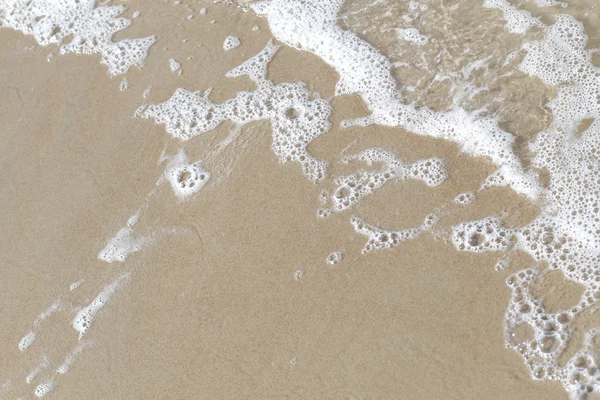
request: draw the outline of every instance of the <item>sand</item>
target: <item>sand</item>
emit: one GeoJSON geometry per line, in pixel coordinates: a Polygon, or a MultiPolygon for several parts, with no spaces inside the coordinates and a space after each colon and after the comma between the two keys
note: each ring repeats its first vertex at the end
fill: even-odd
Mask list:
{"type": "MultiPolygon", "coordinates": [[[[281,165],[271,150],[270,125],[264,121],[244,127],[236,141],[206,164],[216,171],[206,187],[190,201],[180,203],[166,183],[156,184],[165,167],[157,162],[164,150],[173,155],[182,145],[152,121],[132,117],[139,104],[166,101],[177,86],[199,91],[214,86],[211,99],[218,102],[254,85],[246,78],[228,79],[223,74],[260,50],[271,37],[263,18],[200,1],[189,5],[195,12],[164,2],[129,1],[128,12],[143,11],[126,32],[128,38],[155,33],[159,37],[144,67],[128,73],[129,88],[120,92],[121,78],[110,78],[97,56],[57,55],[57,46],[40,47],[33,39],[7,29],[0,30],[0,259],[3,277],[0,281],[0,383],[10,379],[0,398],[33,398],[34,384],[26,384],[25,377],[46,355],[54,370],[80,342],[71,325],[73,307],[88,304],[102,288],[124,272],[132,273],[128,282],[103,309],[84,339],[89,343],[66,374],[57,376],[50,399],[566,399],[567,395],[557,382],[533,382],[519,355],[504,347],[503,318],[510,291],[503,280],[531,262],[524,254],[505,271],[492,270],[498,255],[458,253],[449,244],[428,234],[392,250],[361,255],[366,238],[355,233],[347,219],[355,213],[380,226],[395,228],[418,226],[429,211],[446,203],[457,193],[475,190],[493,167],[485,160],[463,156],[455,145],[385,127],[339,129],[338,121],[366,113],[358,97],[346,96],[334,99],[333,129],[309,146],[314,155],[332,161],[332,176],[352,169],[339,163],[341,149],[351,146],[352,153],[374,146],[387,148],[409,161],[436,156],[445,160],[450,179],[434,190],[416,181],[389,184],[349,213],[339,213],[324,221],[315,218],[319,193],[326,186],[309,183],[296,163],[281,165]],[[148,206],[135,230],[152,238],[151,246],[121,262],[107,264],[97,259],[98,253],[143,203],[148,206]],[[35,318],[59,297],[69,306],[34,327],[35,318]],[[38,334],[35,344],[22,353],[16,344],[33,326],[38,334]],[[241,46],[224,54],[222,40],[230,34],[240,37],[241,46]],[[325,262],[328,253],[344,251],[344,261],[333,266],[325,262]],[[170,72],[170,57],[182,63],[182,76],[170,72]],[[85,279],[78,289],[69,292],[69,284],[85,279]],[[199,6],[208,7],[207,15],[198,14],[199,6]],[[141,95],[152,84],[148,100],[141,95]]],[[[314,56],[284,47],[269,66],[269,77],[276,82],[302,80],[325,97],[332,96],[337,74],[314,56]]],[[[471,207],[449,211],[445,224],[507,210],[514,225],[533,219],[536,208],[507,188],[484,191],[471,207]]],[[[232,125],[226,122],[217,129],[183,144],[190,159],[198,159],[227,136],[232,125]]]]}

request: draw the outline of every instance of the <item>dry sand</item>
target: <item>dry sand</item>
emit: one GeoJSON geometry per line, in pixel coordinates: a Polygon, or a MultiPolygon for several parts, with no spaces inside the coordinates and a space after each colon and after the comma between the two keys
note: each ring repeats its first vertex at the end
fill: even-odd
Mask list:
{"type": "MultiPolygon", "coordinates": [[[[250,13],[234,12],[226,6],[195,3],[194,8],[208,6],[208,13],[187,21],[188,10],[169,3],[130,1],[127,8],[143,11],[125,36],[159,35],[144,68],[128,73],[129,89],[119,91],[120,77],[110,79],[97,56],[57,55],[57,46],[42,48],[31,38],[7,29],[0,30],[0,262],[3,268],[0,283],[0,378],[13,380],[1,398],[32,397],[35,385],[27,385],[24,378],[46,353],[54,369],[77,343],[70,308],[57,313],[37,327],[38,341],[26,352],[20,352],[16,343],[32,327],[32,321],[60,295],[74,306],[89,303],[104,286],[125,271],[133,273],[128,283],[101,312],[85,339],[92,341],[66,375],[57,377],[50,399],[567,399],[559,383],[533,382],[519,356],[504,347],[503,316],[510,295],[503,279],[531,262],[524,256],[504,272],[494,272],[495,254],[458,253],[449,244],[428,235],[392,250],[360,255],[366,239],[354,232],[347,219],[355,213],[386,229],[417,226],[429,211],[450,201],[456,193],[474,190],[493,167],[487,161],[462,156],[455,145],[384,127],[340,129],[335,121],[366,113],[359,99],[349,96],[334,99],[333,129],[310,145],[310,151],[333,162],[332,176],[349,168],[339,164],[340,150],[352,144],[352,153],[374,146],[389,148],[408,161],[437,155],[446,161],[450,179],[434,190],[416,181],[388,184],[353,211],[322,220],[315,218],[321,186],[306,180],[297,164],[280,165],[271,150],[270,124],[263,122],[245,126],[237,140],[207,165],[215,169],[210,183],[193,199],[180,204],[167,184],[155,185],[165,166],[156,164],[165,149],[172,154],[183,145],[153,121],[131,117],[141,103],[166,101],[177,86],[200,91],[213,86],[212,100],[224,101],[237,91],[254,87],[247,78],[225,79],[224,73],[260,50],[271,37],[264,21],[250,13]],[[156,188],[135,232],[154,236],[151,246],[120,263],[106,264],[96,254],[156,188]],[[229,33],[241,37],[241,47],[223,54],[222,41],[229,33]],[[345,259],[335,266],[325,263],[327,254],[344,248],[345,259]],[[170,72],[167,59],[176,58],[182,65],[182,77],[170,72]],[[69,284],[85,278],[80,288],[69,293],[69,284]],[[146,101],[141,94],[150,84],[153,88],[146,101]],[[305,272],[299,280],[293,277],[297,269],[305,272]]],[[[284,47],[270,64],[269,75],[276,82],[303,80],[326,98],[332,95],[337,74],[312,55],[284,47]]],[[[516,224],[533,218],[536,209],[506,188],[484,192],[471,208],[450,211],[445,224],[507,210],[516,224]]],[[[225,122],[216,130],[183,144],[191,159],[200,158],[228,134],[231,125],[225,122]]]]}

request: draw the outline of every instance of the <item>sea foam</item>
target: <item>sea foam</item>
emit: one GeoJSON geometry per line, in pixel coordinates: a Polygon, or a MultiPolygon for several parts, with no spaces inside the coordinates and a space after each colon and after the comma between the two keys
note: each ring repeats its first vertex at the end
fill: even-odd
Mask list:
{"type": "Polygon", "coordinates": [[[100,54],[102,63],[107,65],[109,74],[114,75],[124,74],[134,65],[140,66],[147,57],[149,47],[156,42],[155,36],[133,39],[124,39],[118,42],[113,42],[112,38],[114,34],[126,28],[131,24],[131,20],[117,17],[125,11],[125,6],[95,6],[95,0],[0,0],[0,25],[20,31],[27,35],[33,36],[40,45],[45,46],[53,44],[60,44],[60,54],[74,53],[81,54],[100,54]]]}

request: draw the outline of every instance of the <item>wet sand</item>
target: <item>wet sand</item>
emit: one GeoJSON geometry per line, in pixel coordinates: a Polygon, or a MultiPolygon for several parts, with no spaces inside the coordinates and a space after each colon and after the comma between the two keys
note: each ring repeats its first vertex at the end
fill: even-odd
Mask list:
{"type": "MultiPolygon", "coordinates": [[[[59,312],[39,325],[37,342],[26,353],[16,346],[37,315],[61,295],[75,306],[89,303],[103,287],[124,271],[131,271],[131,279],[101,312],[85,339],[92,342],[46,398],[67,399],[240,399],[295,398],[408,399],[567,399],[559,383],[533,382],[519,356],[504,347],[503,319],[510,292],[503,280],[532,262],[524,255],[506,271],[494,272],[497,255],[460,253],[443,240],[427,235],[391,250],[361,255],[366,238],[353,231],[348,218],[356,214],[379,226],[395,229],[419,225],[430,210],[450,202],[455,195],[475,189],[494,168],[489,162],[460,154],[457,145],[409,134],[398,128],[370,127],[341,130],[337,121],[366,113],[364,106],[355,96],[334,99],[333,128],[309,146],[314,155],[332,162],[331,177],[351,169],[338,163],[347,145],[355,153],[374,146],[390,149],[407,161],[436,156],[445,160],[450,178],[434,190],[417,181],[390,183],[350,211],[322,220],[316,218],[319,192],[332,182],[314,185],[305,178],[297,164],[280,164],[271,150],[270,124],[261,121],[244,127],[239,137],[216,158],[205,161],[214,174],[205,189],[181,204],[166,183],[155,185],[165,166],[157,163],[165,149],[171,155],[183,146],[191,159],[201,158],[228,135],[231,123],[182,144],[153,121],[131,117],[140,104],[166,101],[177,86],[199,91],[213,86],[212,101],[222,101],[253,85],[247,78],[227,79],[223,74],[263,48],[271,37],[263,19],[206,2],[208,13],[186,21],[187,10],[164,3],[150,5],[132,1],[127,6],[143,13],[126,32],[129,38],[154,33],[159,37],[143,69],[133,68],[128,75],[129,89],[119,91],[120,78],[110,78],[96,56],[57,55],[57,46],[42,48],[32,39],[7,29],[0,30],[0,169],[0,259],[4,276],[0,283],[0,378],[13,381],[0,398],[33,397],[34,385],[27,385],[24,378],[46,353],[54,369],[77,343],[70,308],[59,312]],[[99,251],[155,189],[135,231],[152,237],[151,245],[120,263],[108,264],[96,259],[99,251]],[[223,54],[222,40],[231,33],[241,37],[241,47],[223,54]],[[343,262],[329,266],[325,261],[329,252],[344,249],[343,262]],[[182,62],[182,77],[168,70],[169,57],[182,62]],[[69,285],[83,278],[86,282],[70,293],[69,285]],[[141,96],[148,85],[153,87],[147,100],[141,96]],[[295,280],[297,269],[305,273],[295,280]]],[[[312,55],[284,47],[269,66],[269,77],[277,82],[302,80],[325,97],[332,96],[337,74],[312,55]]],[[[484,191],[471,207],[451,209],[443,223],[447,226],[466,218],[479,218],[506,210],[516,224],[532,220],[536,208],[507,188],[484,191]]]]}

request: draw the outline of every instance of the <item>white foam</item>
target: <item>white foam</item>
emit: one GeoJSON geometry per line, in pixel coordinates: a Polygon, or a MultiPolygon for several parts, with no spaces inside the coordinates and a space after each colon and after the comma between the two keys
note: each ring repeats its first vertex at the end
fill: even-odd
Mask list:
{"type": "Polygon", "coordinates": [[[343,127],[376,124],[392,126],[401,126],[413,133],[445,139],[459,144],[464,152],[477,156],[489,157],[498,167],[505,179],[502,183],[533,199],[537,197],[540,191],[536,171],[524,171],[519,159],[512,153],[513,136],[501,129],[494,118],[484,117],[457,107],[447,112],[437,112],[425,107],[405,103],[391,71],[392,67],[388,59],[375,48],[349,31],[341,29],[337,23],[337,13],[343,2],[339,0],[324,2],[316,0],[307,0],[300,3],[283,0],[271,0],[252,3],[252,8],[257,14],[266,15],[272,34],[279,40],[291,46],[314,53],[337,71],[340,77],[336,87],[336,95],[358,93],[372,112],[369,116],[342,122],[343,127]]]}
{"type": "MultiPolygon", "coordinates": [[[[557,95],[548,105],[552,112],[552,123],[536,137],[530,148],[534,155],[532,166],[547,171],[549,182],[541,197],[543,201],[539,216],[535,220],[523,227],[509,229],[502,226],[501,220],[496,217],[458,224],[453,229],[453,243],[461,251],[509,250],[507,257],[517,249],[527,252],[536,260],[537,265],[517,273],[507,279],[512,295],[506,314],[507,345],[521,354],[535,380],[560,380],[572,399],[579,399],[588,392],[600,390],[596,371],[596,356],[589,343],[565,363],[558,363],[573,332],[572,319],[598,302],[596,294],[600,289],[600,270],[597,263],[600,258],[600,225],[598,195],[600,189],[598,156],[600,145],[600,70],[591,63],[592,51],[586,49],[587,38],[582,24],[569,15],[556,15],[553,25],[546,25],[503,0],[486,0],[486,6],[502,10],[510,30],[520,32],[534,26],[542,30],[546,38],[524,44],[526,54],[519,66],[524,73],[537,77],[545,83],[556,87],[557,95]],[[578,304],[570,309],[553,312],[546,311],[542,299],[535,297],[530,288],[532,282],[546,267],[561,271],[567,280],[584,286],[585,290],[578,304]],[[532,337],[522,341],[514,341],[516,328],[527,324],[533,331],[532,337]]],[[[597,330],[588,332],[588,338],[595,337],[597,330]]],[[[504,268],[508,261],[502,258],[499,262],[504,268]]]]}
{"type": "Polygon", "coordinates": [[[62,301],[63,300],[59,299],[54,302],[45,310],[41,313],[39,314],[34,323],[36,325],[40,324],[40,323],[48,318],[52,315],[57,311],[59,310],[62,305],[62,301]]]}
{"type": "Polygon", "coordinates": [[[32,370],[30,372],[27,376],[25,380],[27,384],[29,384],[33,382],[41,371],[45,370],[50,365],[47,357],[43,355],[41,362],[32,370]]]}
{"type": "Polygon", "coordinates": [[[227,36],[224,41],[223,43],[223,47],[224,51],[228,51],[233,49],[239,46],[241,43],[238,37],[232,36],[227,36]]]}
{"type": "Polygon", "coordinates": [[[20,31],[27,35],[32,35],[40,45],[45,46],[53,44],[60,44],[60,54],[74,53],[81,54],[101,54],[101,63],[106,64],[110,75],[117,75],[125,73],[134,65],[141,66],[147,56],[149,47],[157,41],[154,36],[135,39],[124,39],[118,42],[113,42],[112,37],[115,33],[122,30],[131,24],[131,20],[124,18],[116,18],[125,11],[125,6],[95,6],[95,0],[80,0],[76,1],[64,0],[0,0],[0,25],[20,31]],[[65,44],[67,38],[72,38],[69,42],[65,44]]]}
{"type": "Polygon", "coordinates": [[[395,30],[398,37],[403,40],[408,41],[416,45],[420,46],[424,45],[428,42],[429,38],[427,36],[423,35],[415,28],[396,28],[395,30]]]}
{"type": "Polygon", "coordinates": [[[66,374],[69,370],[71,366],[76,360],[78,356],[85,348],[90,346],[93,343],[90,341],[84,341],[76,346],[65,358],[62,364],[57,368],[56,372],[60,374],[66,374]]]}
{"type": "Polygon", "coordinates": [[[54,388],[54,384],[53,380],[49,380],[39,384],[36,388],[34,392],[35,396],[39,398],[44,396],[51,392],[54,388]]]}
{"type": "Polygon", "coordinates": [[[343,251],[336,251],[331,253],[327,256],[326,261],[328,264],[333,265],[340,263],[343,259],[343,251]]]}
{"type": "Polygon", "coordinates": [[[116,235],[107,242],[106,246],[102,249],[98,255],[99,259],[109,263],[115,261],[124,262],[127,257],[131,254],[139,251],[145,247],[150,242],[149,238],[136,235],[132,227],[131,226],[127,226],[120,229],[116,235]]]}
{"type": "Polygon", "coordinates": [[[406,241],[414,239],[418,237],[423,233],[430,230],[438,221],[438,217],[432,214],[430,214],[425,217],[423,224],[419,227],[393,231],[380,228],[367,223],[361,219],[354,217],[350,221],[357,233],[369,237],[362,251],[362,254],[367,254],[373,251],[384,249],[392,248],[400,245],[406,241]]]}
{"type": "Polygon", "coordinates": [[[556,6],[564,8],[568,7],[568,3],[554,0],[534,0],[534,3],[539,7],[549,7],[556,6]]]}
{"type": "Polygon", "coordinates": [[[326,217],[332,213],[344,211],[353,207],[365,197],[370,195],[390,181],[403,181],[409,179],[417,179],[422,181],[428,186],[433,187],[438,186],[448,177],[442,160],[436,158],[421,160],[411,163],[405,163],[392,153],[383,149],[372,148],[355,155],[346,156],[343,160],[344,164],[353,161],[361,161],[371,165],[375,163],[383,164],[383,169],[368,171],[360,171],[350,175],[336,177],[334,181],[336,188],[331,196],[322,194],[320,200],[322,205],[332,204],[329,209],[319,209],[317,215],[321,217],[326,217]]]}
{"type": "Polygon", "coordinates": [[[176,59],[171,58],[170,60],[169,58],[169,64],[171,72],[176,73],[179,75],[181,75],[182,74],[181,65],[180,63],[175,60],[176,59]]]}
{"type": "Polygon", "coordinates": [[[453,203],[461,205],[467,205],[472,203],[475,199],[475,194],[472,192],[466,192],[458,195],[454,198],[453,203]]]}
{"type": "Polygon", "coordinates": [[[491,8],[497,8],[503,12],[507,21],[507,28],[510,32],[524,34],[529,29],[534,26],[541,26],[541,23],[537,19],[533,18],[530,12],[523,10],[519,10],[515,8],[506,0],[484,0],[484,7],[491,8]]]}
{"type": "Polygon", "coordinates": [[[314,159],[305,148],[316,138],[329,130],[330,124],[328,120],[331,110],[329,102],[308,91],[304,83],[285,83],[275,84],[266,78],[267,65],[279,47],[269,42],[261,52],[226,74],[227,78],[247,76],[256,84],[257,88],[254,92],[238,92],[235,97],[220,104],[216,104],[209,100],[210,88],[203,93],[179,88],[167,102],[148,106],[144,111],[142,107],[137,114],[144,118],[152,118],[158,123],[164,123],[167,132],[181,140],[186,140],[214,129],[224,121],[229,120],[240,126],[257,120],[267,120],[271,122],[273,139],[272,148],[281,163],[295,161],[301,163],[304,174],[315,183],[326,177],[327,162],[314,159]]]}
{"type": "Polygon", "coordinates": [[[196,193],[207,183],[210,178],[211,174],[202,168],[202,161],[197,161],[191,164],[184,152],[180,151],[177,155],[172,158],[168,164],[164,174],[165,177],[169,182],[175,194],[180,200],[184,200],[196,193]]]}
{"type": "Polygon", "coordinates": [[[70,285],[69,290],[72,291],[78,288],[85,280],[83,279],[80,280],[75,282],[70,285]]]}
{"type": "Polygon", "coordinates": [[[24,351],[28,349],[35,341],[37,336],[35,332],[31,331],[30,331],[22,337],[18,344],[18,348],[22,351],[24,351]]]}
{"type": "Polygon", "coordinates": [[[143,98],[147,98],[150,94],[152,89],[152,85],[148,86],[150,87],[147,87],[143,93],[143,98]]]}
{"type": "Polygon", "coordinates": [[[123,78],[123,79],[120,84],[120,89],[121,91],[125,91],[129,86],[129,82],[128,82],[127,78],[123,78]]]}
{"type": "Polygon", "coordinates": [[[103,308],[110,299],[126,282],[130,278],[130,273],[124,273],[111,283],[104,287],[94,300],[87,306],[80,310],[72,321],[72,325],[75,330],[79,332],[79,338],[80,340],[90,328],[94,321],[98,312],[103,308]]]}

